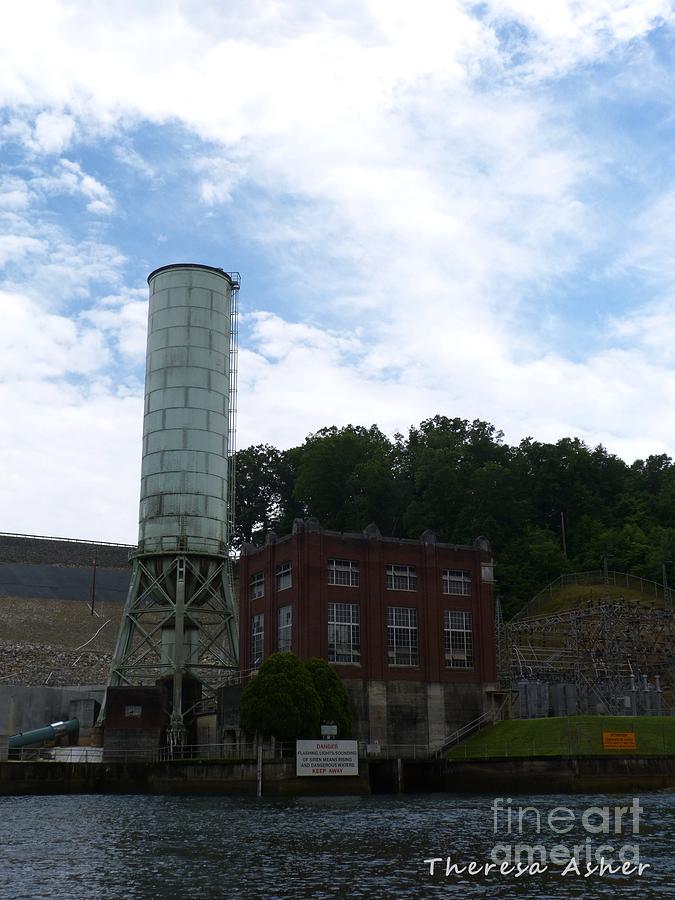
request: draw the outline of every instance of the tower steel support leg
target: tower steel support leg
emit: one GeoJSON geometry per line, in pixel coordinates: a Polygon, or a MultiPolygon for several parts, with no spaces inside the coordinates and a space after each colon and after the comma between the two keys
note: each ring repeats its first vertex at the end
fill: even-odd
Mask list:
{"type": "MultiPolygon", "coordinates": [[[[229,561],[226,557],[166,554],[134,557],[131,583],[108,681],[109,686],[154,686],[162,681],[171,680],[171,709],[167,733],[169,749],[177,749],[185,742],[187,719],[195,705],[194,695],[186,699],[185,678],[199,682],[202,700],[214,700],[217,690],[238,667],[238,628],[229,561]]],[[[105,715],[105,706],[98,721],[102,725],[105,715]]]]}

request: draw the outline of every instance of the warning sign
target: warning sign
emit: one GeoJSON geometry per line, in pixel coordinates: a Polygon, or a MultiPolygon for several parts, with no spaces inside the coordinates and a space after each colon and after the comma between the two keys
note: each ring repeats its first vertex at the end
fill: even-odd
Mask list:
{"type": "Polygon", "coordinates": [[[603,731],[603,749],[624,749],[633,750],[637,749],[636,736],[635,732],[613,732],[603,731]]]}
{"type": "Polygon", "coordinates": [[[327,740],[323,741],[300,740],[296,741],[296,775],[301,776],[319,776],[358,775],[358,745],[356,741],[344,740],[327,740]]]}

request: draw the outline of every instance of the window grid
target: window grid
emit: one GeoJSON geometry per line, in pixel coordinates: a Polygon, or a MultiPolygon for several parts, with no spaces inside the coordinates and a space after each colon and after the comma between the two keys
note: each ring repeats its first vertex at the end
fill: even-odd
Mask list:
{"type": "Polygon", "coordinates": [[[470,572],[463,570],[452,570],[444,569],[442,572],[442,591],[444,594],[469,596],[471,593],[471,577],[470,572]]]}
{"type": "Polygon", "coordinates": [[[292,570],[291,561],[277,565],[275,572],[276,572],[276,589],[279,591],[292,587],[292,570]]]}
{"type": "Polygon", "coordinates": [[[386,588],[392,590],[396,590],[415,591],[417,582],[415,566],[401,565],[389,565],[386,569],[386,588]]]}
{"type": "Polygon", "coordinates": [[[454,610],[444,610],[444,639],[445,661],[446,668],[472,669],[474,664],[473,651],[472,616],[471,612],[454,610]]]}
{"type": "Polygon", "coordinates": [[[360,565],[358,561],[354,561],[339,559],[328,559],[328,584],[353,587],[359,587],[360,571],[360,565]]]}
{"type": "Polygon", "coordinates": [[[416,608],[394,607],[388,607],[388,650],[389,666],[417,666],[419,662],[418,647],[417,612],[416,608]]]}
{"type": "Polygon", "coordinates": [[[264,614],[260,613],[252,616],[251,633],[251,668],[255,670],[260,666],[264,656],[264,614]]]}
{"type": "Polygon", "coordinates": [[[277,648],[278,652],[290,652],[292,649],[292,605],[278,608],[277,621],[277,648]]]}
{"type": "Polygon", "coordinates": [[[263,572],[258,572],[250,575],[250,599],[256,599],[264,596],[264,576],[263,572]]]}
{"type": "Polygon", "coordinates": [[[335,603],[328,603],[328,658],[330,662],[347,663],[360,663],[360,608],[359,604],[335,603]]]}

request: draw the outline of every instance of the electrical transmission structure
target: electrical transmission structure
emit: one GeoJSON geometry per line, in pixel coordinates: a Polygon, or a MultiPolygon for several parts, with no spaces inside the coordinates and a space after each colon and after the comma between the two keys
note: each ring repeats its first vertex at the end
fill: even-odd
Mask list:
{"type": "Polygon", "coordinates": [[[507,622],[497,621],[498,662],[501,684],[521,700],[520,713],[526,715],[546,715],[552,708],[555,714],[587,714],[602,713],[616,715],[659,714],[664,703],[671,704],[675,682],[675,615],[664,588],[665,601],[662,606],[650,598],[638,601],[618,596],[604,596],[579,602],[570,608],[530,615],[525,614],[507,622]],[[530,707],[539,707],[525,712],[525,694],[530,696],[530,707]]]}

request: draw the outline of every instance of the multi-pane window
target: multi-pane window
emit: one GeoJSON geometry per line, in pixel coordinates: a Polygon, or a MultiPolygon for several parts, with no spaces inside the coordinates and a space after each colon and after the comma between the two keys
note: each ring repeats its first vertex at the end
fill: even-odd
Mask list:
{"type": "Polygon", "coordinates": [[[277,565],[276,570],[276,587],[277,591],[292,587],[292,572],[291,561],[277,565]]]}
{"type": "Polygon", "coordinates": [[[387,589],[414,591],[416,590],[416,567],[407,565],[389,565],[386,569],[386,583],[387,589]]]}
{"type": "Polygon", "coordinates": [[[469,572],[462,570],[454,570],[444,569],[442,572],[442,591],[444,594],[457,595],[471,595],[471,576],[469,572]]]}
{"type": "Polygon", "coordinates": [[[264,655],[264,613],[259,613],[252,617],[251,632],[251,668],[256,669],[260,666],[264,655]]]}
{"type": "Polygon", "coordinates": [[[341,663],[360,663],[360,608],[358,604],[338,603],[328,603],[328,657],[329,661],[341,663]]]}
{"type": "Polygon", "coordinates": [[[264,596],[264,575],[262,571],[251,575],[250,578],[250,599],[256,599],[264,596]]]}
{"type": "Polygon", "coordinates": [[[339,559],[328,559],[328,584],[345,586],[358,587],[359,583],[360,571],[359,562],[339,559]]]}
{"type": "Polygon", "coordinates": [[[292,606],[288,605],[278,609],[277,620],[277,648],[278,652],[290,652],[292,649],[292,606]]]}
{"type": "Polygon", "coordinates": [[[417,613],[416,608],[396,607],[388,607],[388,655],[389,665],[402,666],[418,666],[418,646],[417,613]]]}
{"type": "Polygon", "coordinates": [[[472,669],[473,663],[472,613],[467,611],[444,610],[444,636],[445,664],[447,668],[472,669]]]}

